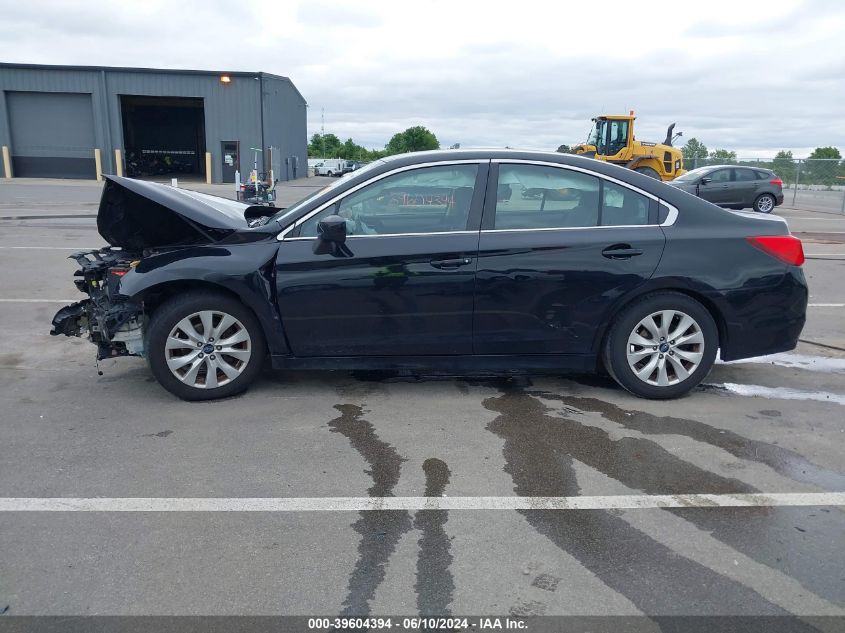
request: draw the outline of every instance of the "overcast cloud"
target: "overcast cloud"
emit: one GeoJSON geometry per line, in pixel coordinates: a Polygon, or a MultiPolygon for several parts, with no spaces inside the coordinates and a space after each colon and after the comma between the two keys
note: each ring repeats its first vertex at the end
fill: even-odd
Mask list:
{"type": "Polygon", "coordinates": [[[388,1],[226,2],[218,0],[147,1],[142,3],[41,1],[27,3],[0,0],[0,61],[11,62],[260,71],[290,76],[309,103],[309,135],[320,130],[321,109],[325,111],[325,130],[371,147],[382,147],[394,133],[412,125],[424,124],[436,134],[442,145],[553,148],[585,139],[592,115],[636,110],[638,139],[662,141],[668,124],[676,121],[685,138],[696,137],[709,147],[734,149],[742,156],[769,156],[784,148],[803,156],[819,145],[845,146],[845,2],[831,0],[740,2],[736,0],[645,5],[626,2],[534,2],[388,1]]]}

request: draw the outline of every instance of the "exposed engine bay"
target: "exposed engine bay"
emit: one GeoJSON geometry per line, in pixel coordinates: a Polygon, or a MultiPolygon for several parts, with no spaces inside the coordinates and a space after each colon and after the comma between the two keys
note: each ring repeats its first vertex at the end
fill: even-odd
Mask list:
{"type": "Polygon", "coordinates": [[[117,286],[120,278],[140,262],[140,256],[122,250],[106,247],[101,249],[74,253],[69,258],[74,260],[81,266],[74,274],[74,283],[79,290],[87,294],[89,298],[64,307],[53,317],[51,335],[86,336],[97,346],[97,360],[121,356],[144,356],[144,335],[145,317],[143,305],[117,294],[117,286]]]}

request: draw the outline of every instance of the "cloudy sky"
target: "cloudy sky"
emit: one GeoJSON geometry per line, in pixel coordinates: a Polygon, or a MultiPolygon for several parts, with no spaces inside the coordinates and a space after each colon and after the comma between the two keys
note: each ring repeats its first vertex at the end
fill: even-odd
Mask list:
{"type": "Polygon", "coordinates": [[[75,64],[262,71],[289,76],[309,102],[309,135],[319,130],[323,110],[326,131],[371,147],[382,147],[393,133],[419,123],[430,128],[443,145],[555,148],[561,143],[577,143],[586,137],[592,115],[636,110],[638,139],[662,141],[667,124],[676,121],[685,138],[696,137],[709,147],[734,149],[742,156],[767,156],[786,148],[802,157],[818,145],[845,146],[845,3],[840,0],[714,0],[682,3],[578,2],[423,0],[292,1],[154,0],[130,2],[0,0],[0,62],[75,64]]]}

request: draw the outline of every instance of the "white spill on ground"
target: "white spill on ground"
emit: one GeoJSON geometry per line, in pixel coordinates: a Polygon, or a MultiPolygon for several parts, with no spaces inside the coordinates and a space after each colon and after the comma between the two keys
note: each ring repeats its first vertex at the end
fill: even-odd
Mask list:
{"type": "Polygon", "coordinates": [[[760,397],[770,399],[803,400],[807,400],[834,403],[845,406],[845,395],[834,394],[826,392],[803,391],[784,387],[771,387],[756,385],[748,385],[733,383],[724,383],[714,384],[702,384],[705,388],[716,389],[747,397],[760,397]]]}
{"type": "Polygon", "coordinates": [[[780,353],[771,355],[744,359],[725,363],[716,361],[721,364],[731,365],[748,363],[769,364],[783,367],[828,373],[845,373],[845,358],[835,358],[787,353],[780,353]]]}

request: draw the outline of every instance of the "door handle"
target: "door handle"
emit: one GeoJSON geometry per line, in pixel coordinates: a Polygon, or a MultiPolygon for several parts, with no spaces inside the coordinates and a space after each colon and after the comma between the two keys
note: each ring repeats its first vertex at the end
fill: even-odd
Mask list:
{"type": "Polygon", "coordinates": [[[431,260],[430,265],[436,268],[443,269],[448,269],[457,268],[471,264],[473,260],[470,258],[452,258],[454,259],[431,260]]]}
{"type": "Polygon", "coordinates": [[[642,255],[643,253],[642,249],[633,248],[627,244],[619,244],[617,245],[613,245],[606,248],[601,252],[603,256],[609,259],[627,259],[636,256],[642,255]]]}

